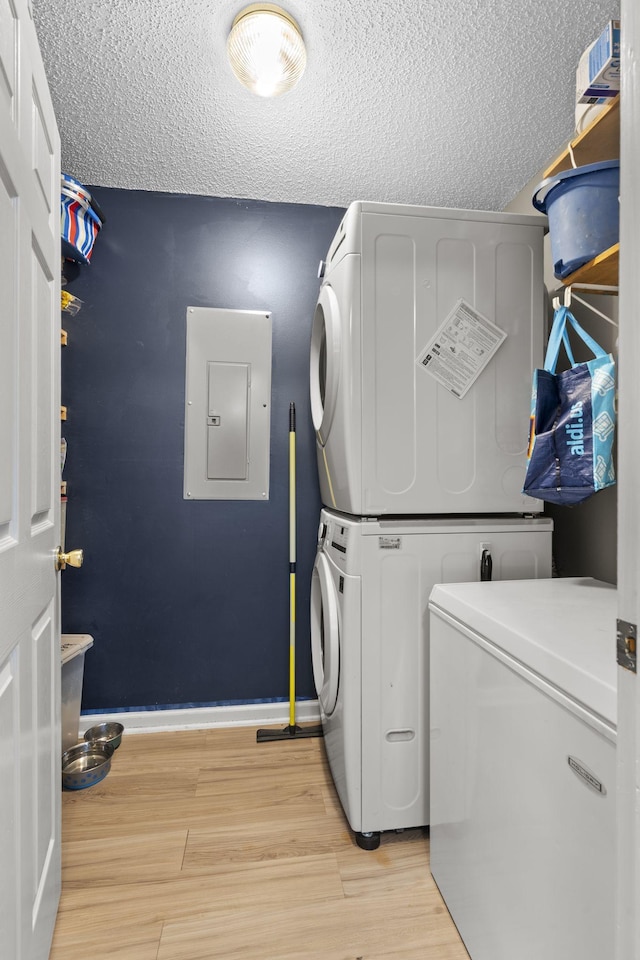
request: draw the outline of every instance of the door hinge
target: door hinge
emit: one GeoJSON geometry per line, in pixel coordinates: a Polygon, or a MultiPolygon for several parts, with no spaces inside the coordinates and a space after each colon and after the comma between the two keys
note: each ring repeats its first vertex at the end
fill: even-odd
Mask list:
{"type": "Polygon", "coordinates": [[[623,620],[617,619],[617,663],[622,667],[632,672],[637,673],[636,647],[637,645],[637,625],[623,620]]]}

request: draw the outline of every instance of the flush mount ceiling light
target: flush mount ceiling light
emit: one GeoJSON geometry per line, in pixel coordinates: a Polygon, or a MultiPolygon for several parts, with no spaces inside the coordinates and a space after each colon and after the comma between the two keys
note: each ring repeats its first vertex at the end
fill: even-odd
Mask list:
{"type": "Polygon", "coordinates": [[[277,96],[293,88],[303,74],[306,64],[306,51],[300,30],[294,19],[280,7],[267,3],[256,3],[244,8],[234,20],[227,42],[227,53],[233,71],[240,82],[257,95],[265,97],[277,96]]]}

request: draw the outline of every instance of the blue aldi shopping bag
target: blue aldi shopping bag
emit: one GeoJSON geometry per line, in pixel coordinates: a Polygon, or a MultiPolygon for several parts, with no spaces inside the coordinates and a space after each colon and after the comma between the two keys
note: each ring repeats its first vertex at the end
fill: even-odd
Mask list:
{"type": "Polygon", "coordinates": [[[555,312],[543,369],[534,370],[528,460],[523,492],[532,497],[559,504],[574,504],[615,483],[612,449],[615,430],[615,364],[612,356],[604,351],[580,326],[567,307],[559,307],[555,312]],[[568,336],[571,327],[595,356],[587,362],[575,363],[568,336]],[[571,365],[570,369],[556,374],[558,355],[563,344],[571,365]]]}

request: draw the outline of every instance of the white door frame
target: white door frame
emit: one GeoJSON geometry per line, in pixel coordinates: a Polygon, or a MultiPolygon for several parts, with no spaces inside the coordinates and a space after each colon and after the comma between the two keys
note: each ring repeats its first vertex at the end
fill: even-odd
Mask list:
{"type": "MultiPolygon", "coordinates": [[[[640,82],[640,6],[637,0],[621,0],[621,65],[622,83],[621,116],[621,195],[624,199],[620,212],[620,280],[619,315],[620,319],[619,360],[618,553],[618,619],[636,625],[640,623],[639,575],[640,571],[640,497],[638,491],[640,468],[640,272],[640,82]]],[[[638,960],[640,956],[640,785],[640,685],[638,675],[618,666],[617,825],[617,863],[616,896],[617,901],[616,960],[638,960]]]]}

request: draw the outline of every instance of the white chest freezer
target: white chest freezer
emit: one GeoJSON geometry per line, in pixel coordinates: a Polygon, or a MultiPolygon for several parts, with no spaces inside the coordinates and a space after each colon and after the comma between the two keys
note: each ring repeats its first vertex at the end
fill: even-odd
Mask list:
{"type": "Polygon", "coordinates": [[[431,754],[431,870],[472,960],[600,960],[614,955],[616,674],[616,591],[610,585],[586,578],[437,585],[430,598],[431,754]]]}

